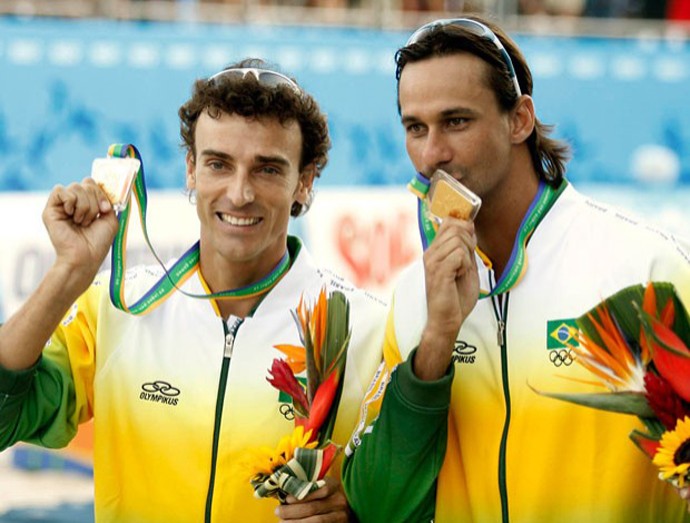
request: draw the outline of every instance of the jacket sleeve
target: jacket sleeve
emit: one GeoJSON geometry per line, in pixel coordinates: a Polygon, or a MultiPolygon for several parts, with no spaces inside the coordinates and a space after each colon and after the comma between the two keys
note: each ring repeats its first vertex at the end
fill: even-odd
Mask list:
{"type": "Polygon", "coordinates": [[[21,371],[11,371],[0,367],[0,451],[20,441],[27,442],[50,448],[64,447],[76,434],[76,424],[70,423],[75,404],[69,371],[47,358],[42,357],[34,367],[21,371]]]}
{"type": "Polygon", "coordinates": [[[430,521],[434,518],[436,486],[436,479],[444,459],[447,439],[447,426],[453,370],[451,366],[447,375],[436,382],[426,382],[418,379],[412,371],[413,351],[405,362],[395,368],[385,389],[378,417],[362,431],[360,436],[355,435],[347,450],[343,470],[343,482],[348,500],[354,512],[362,523],[387,521],[406,522],[430,521]]]}
{"type": "Polygon", "coordinates": [[[93,286],[77,300],[54,333],[44,349],[41,358],[32,368],[21,371],[12,371],[0,367],[0,451],[20,441],[36,444],[48,448],[60,448],[66,446],[76,434],[78,425],[92,418],[93,390],[93,376],[95,369],[95,340],[97,311],[100,293],[99,288],[93,286]]]}

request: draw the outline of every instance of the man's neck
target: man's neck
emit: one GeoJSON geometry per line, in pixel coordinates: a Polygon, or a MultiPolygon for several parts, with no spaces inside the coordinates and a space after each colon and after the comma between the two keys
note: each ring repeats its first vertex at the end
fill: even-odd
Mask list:
{"type": "Polygon", "coordinates": [[[479,249],[490,259],[497,279],[499,279],[507,267],[520,226],[538,191],[539,183],[535,173],[531,173],[531,177],[524,177],[523,181],[518,184],[507,184],[499,188],[484,201],[475,221],[479,249]]]}
{"type": "Polygon", "coordinates": [[[250,315],[254,309],[263,297],[262,295],[249,298],[241,299],[217,299],[216,302],[221,317],[225,320],[232,316],[240,318],[244,318],[250,315]]]}
{"type": "MultiPolygon", "coordinates": [[[[262,264],[261,268],[251,262],[243,263],[229,263],[225,260],[218,257],[203,257],[203,250],[200,261],[200,272],[210,291],[215,293],[235,290],[257,284],[267,277],[280,261],[280,258],[272,263],[262,264]]],[[[222,317],[227,320],[228,317],[233,316],[244,318],[250,314],[259,302],[263,299],[265,291],[255,295],[244,298],[220,298],[216,299],[217,306],[222,317]]]]}

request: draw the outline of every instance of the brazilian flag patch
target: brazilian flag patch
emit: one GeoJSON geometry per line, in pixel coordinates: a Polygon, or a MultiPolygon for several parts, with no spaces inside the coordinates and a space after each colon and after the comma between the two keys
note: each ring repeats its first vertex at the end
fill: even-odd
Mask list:
{"type": "Polygon", "coordinates": [[[559,319],[557,320],[549,320],[547,323],[547,348],[548,350],[568,348],[574,346],[579,346],[576,336],[578,329],[575,319],[559,319]]]}

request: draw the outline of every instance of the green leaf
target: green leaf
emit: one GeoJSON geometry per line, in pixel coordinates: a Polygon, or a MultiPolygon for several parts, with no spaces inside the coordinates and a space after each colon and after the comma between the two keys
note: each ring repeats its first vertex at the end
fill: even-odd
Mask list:
{"type": "Polygon", "coordinates": [[[314,348],[312,342],[312,336],[309,322],[307,322],[305,336],[305,358],[307,377],[308,377],[307,384],[307,395],[310,406],[312,402],[317,389],[321,382],[321,378],[316,367],[314,355],[314,348]]]}
{"type": "Polygon", "coordinates": [[[675,319],[673,327],[674,332],[686,343],[686,346],[690,346],[690,318],[684,305],[675,292],[674,291],[672,298],[674,300],[675,312],[675,319]]]}
{"type": "Polygon", "coordinates": [[[645,417],[640,419],[645,426],[649,433],[649,436],[654,438],[660,440],[662,436],[666,431],[665,426],[655,417],[645,417]]]}
{"type": "Polygon", "coordinates": [[[343,388],[348,346],[351,338],[350,319],[350,305],[345,295],[339,291],[335,291],[328,297],[328,305],[327,328],[322,365],[326,376],[334,371],[338,373],[339,379],[336,394],[331,408],[326,419],[319,432],[319,439],[330,438],[334,428],[343,388]]]}
{"type": "Polygon", "coordinates": [[[625,414],[635,415],[641,418],[649,418],[654,417],[654,413],[648,403],[643,393],[626,391],[627,392],[584,393],[577,394],[559,393],[555,393],[540,391],[530,386],[534,391],[543,396],[568,402],[601,410],[625,414]]]}
{"type": "Polygon", "coordinates": [[[339,291],[334,291],[328,298],[327,328],[322,357],[323,359],[322,366],[327,376],[333,368],[339,368],[342,364],[342,351],[344,347],[346,350],[350,335],[349,319],[350,309],[349,302],[343,293],[339,291]]]}

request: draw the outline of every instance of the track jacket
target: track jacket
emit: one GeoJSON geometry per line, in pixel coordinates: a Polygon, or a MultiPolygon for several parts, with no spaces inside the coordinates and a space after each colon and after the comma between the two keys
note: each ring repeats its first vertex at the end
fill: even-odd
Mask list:
{"type": "MultiPolygon", "coordinates": [[[[344,467],[344,483],[352,505],[362,522],[419,522],[434,519],[438,523],[673,523],[687,520],[686,508],[672,487],[658,480],[656,468],[627,437],[633,428],[642,428],[636,417],[599,411],[539,396],[532,388],[553,392],[602,392],[602,389],[568,380],[563,376],[593,380],[591,374],[575,362],[564,342],[569,330],[563,326],[623,287],[652,280],[672,281],[686,306],[690,304],[690,263],[687,252],[672,236],[649,228],[604,205],[585,198],[568,185],[536,229],[527,247],[528,266],[523,278],[512,289],[498,297],[481,299],[458,333],[449,375],[436,382],[421,382],[411,371],[410,355],[419,344],[426,317],[423,263],[413,264],[397,284],[387,324],[384,351],[385,361],[363,404],[362,421],[353,439],[344,467]],[[379,417],[375,422],[383,392],[392,371],[379,417]]],[[[479,260],[481,288],[490,288],[493,275],[479,260]]]]}
{"type": "MultiPolygon", "coordinates": [[[[108,294],[109,274],[102,274],[73,306],[51,339],[37,365],[28,371],[15,373],[0,369],[0,449],[22,440],[48,447],[64,447],[74,435],[78,424],[94,418],[95,429],[94,460],[96,521],[101,522],[151,523],[230,522],[275,522],[275,499],[254,499],[244,451],[264,445],[274,448],[281,437],[291,432],[294,425],[288,406],[266,379],[273,359],[284,356],[272,346],[279,344],[301,345],[291,312],[297,305],[302,294],[313,303],[322,287],[342,290],[350,300],[352,336],[347,361],[344,387],[333,440],[343,445],[352,431],[364,390],[380,361],[380,341],[385,320],[385,304],[330,273],[316,268],[311,258],[296,238],[289,238],[293,264],[281,281],[267,294],[250,317],[221,319],[212,301],[190,298],[177,291],[148,315],[134,317],[112,307],[108,294]]],[[[161,267],[138,267],[127,274],[128,302],[133,303],[163,275],[161,267]]],[[[186,292],[204,294],[204,285],[197,271],[181,286],[186,292]]]]}

